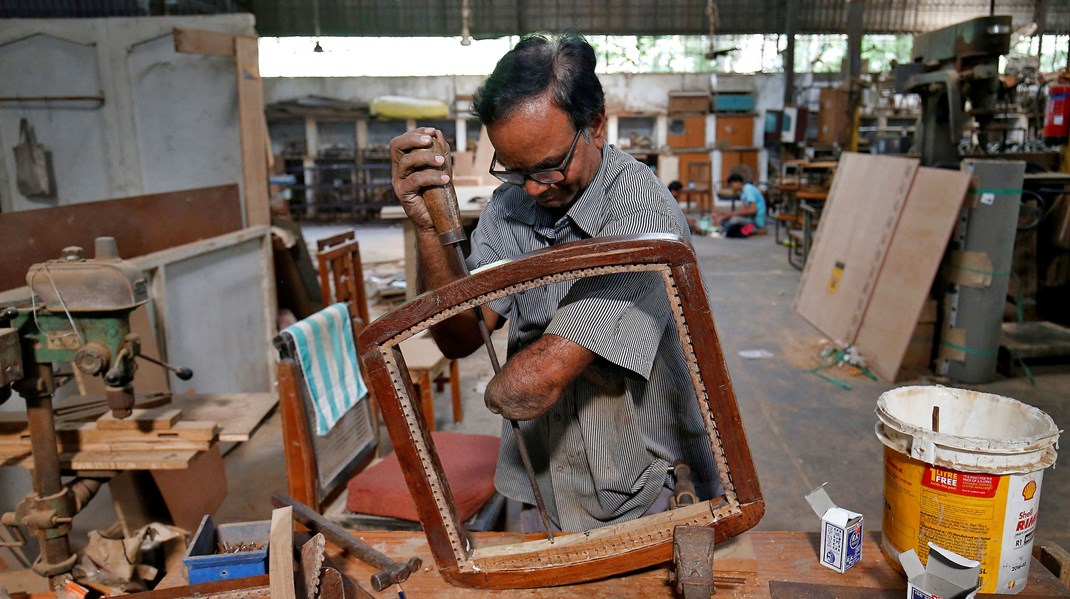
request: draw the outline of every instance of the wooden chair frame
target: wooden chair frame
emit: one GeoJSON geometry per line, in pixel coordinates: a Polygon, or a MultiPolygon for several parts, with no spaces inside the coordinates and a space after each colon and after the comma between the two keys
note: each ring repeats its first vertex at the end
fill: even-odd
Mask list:
{"type": "Polygon", "coordinates": [[[525,588],[571,584],[630,571],[672,559],[673,528],[682,524],[715,527],[717,543],[754,527],[764,513],[764,504],[695,255],[689,245],[669,234],[590,239],[561,245],[488,267],[430,293],[426,293],[373,322],[359,337],[359,350],[367,382],[378,400],[440,573],[451,583],[480,588],[525,588]],[[552,544],[546,538],[486,548],[465,533],[459,522],[453,499],[398,344],[438,322],[503,296],[558,281],[638,270],[661,274],[709,437],[725,491],[724,497],[580,534],[557,535],[552,544]]]}
{"type": "Polygon", "coordinates": [[[370,320],[358,240],[352,238],[352,233],[348,232],[320,241],[317,256],[322,296],[326,304],[342,301],[348,302],[351,316],[356,319],[354,331],[357,335],[370,320]],[[340,244],[331,244],[340,240],[340,244]]]}
{"type": "Polygon", "coordinates": [[[379,445],[379,428],[378,409],[371,394],[345,413],[326,437],[318,437],[314,431],[314,424],[308,415],[315,412],[307,393],[300,369],[293,357],[296,351],[286,337],[278,335],[273,342],[280,355],[276,370],[280,410],[282,415],[284,447],[288,495],[318,511],[338,497],[351,477],[365,468],[377,456],[379,445]],[[371,437],[368,442],[352,434],[353,426],[363,419],[371,428],[371,437]],[[331,472],[321,472],[321,461],[328,452],[335,465],[331,472]]]}

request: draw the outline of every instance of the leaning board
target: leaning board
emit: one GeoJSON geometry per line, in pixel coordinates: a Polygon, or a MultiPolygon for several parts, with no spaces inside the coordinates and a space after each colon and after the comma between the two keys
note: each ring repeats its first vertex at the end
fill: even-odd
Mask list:
{"type": "Polygon", "coordinates": [[[882,378],[889,381],[895,380],[940,264],[970,183],[970,174],[966,172],[922,167],[918,170],[872,292],[855,343],[867,359],[872,370],[882,378]]]}
{"type": "Polygon", "coordinates": [[[872,291],[919,164],[918,159],[847,153],[843,153],[820,222],[814,247],[807,258],[795,303],[796,311],[825,335],[833,340],[852,343],[857,336],[872,291]]]}

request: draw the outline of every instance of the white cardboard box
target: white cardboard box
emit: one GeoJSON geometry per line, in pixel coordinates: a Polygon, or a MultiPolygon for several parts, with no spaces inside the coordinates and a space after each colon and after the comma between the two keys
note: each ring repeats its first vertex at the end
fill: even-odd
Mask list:
{"type": "Polygon", "coordinates": [[[861,560],[863,515],[835,506],[824,488],[826,482],[806,496],[807,501],[821,519],[821,544],[820,563],[829,568],[842,573],[861,560]]]}
{"type": "Polygon", "coordinates": [[[908,579],[907,599],[972,599],[978,592],[978,577],[981,569],[980,562],[966,558],[930,542],[928,545],[930,550],[927,564],[924,568],[914,548],[899,555],[899,559],[908,579]]]}

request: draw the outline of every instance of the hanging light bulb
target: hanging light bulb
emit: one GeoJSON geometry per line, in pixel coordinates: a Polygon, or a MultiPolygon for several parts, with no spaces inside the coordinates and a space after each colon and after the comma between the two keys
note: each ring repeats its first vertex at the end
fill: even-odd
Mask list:
{"type": "Polygon", "coordinates": [[[463,46],[467,46],[471,45],[471,40],[469,26],[470,11],[469,0],[462,0],[462,18],[461,39],[460,44],[463,46]]]}
{"type": "Polygon", "coordinates": [[[314,53],[323,53],[324,51],[319,41],[320,33],[319,8],[319,0],[313,0],[313,14],[315,34],[316,41],[313,50],[314,53]]]}

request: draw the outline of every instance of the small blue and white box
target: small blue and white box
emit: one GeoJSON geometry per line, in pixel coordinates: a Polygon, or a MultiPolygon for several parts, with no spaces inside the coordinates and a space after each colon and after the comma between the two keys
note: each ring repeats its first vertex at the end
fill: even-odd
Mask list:
{"type": "Polygon", "coordinates": [[[966,558],[930,542],[927,565],[923,567],[919,557],[913,548],[898,555],[908,579],[907,599],[972,599],[976,595],[979,588],[978,579],[981,568],[980,562],[966,558]]]}
{"type": "Polygon", "coordinates": [[[820,564],[842,573],[860,561],[862,548],[863,515],[835,506],[825,490],[825,483],[805,496],[807,500],[821,520],[820,564]]]}

